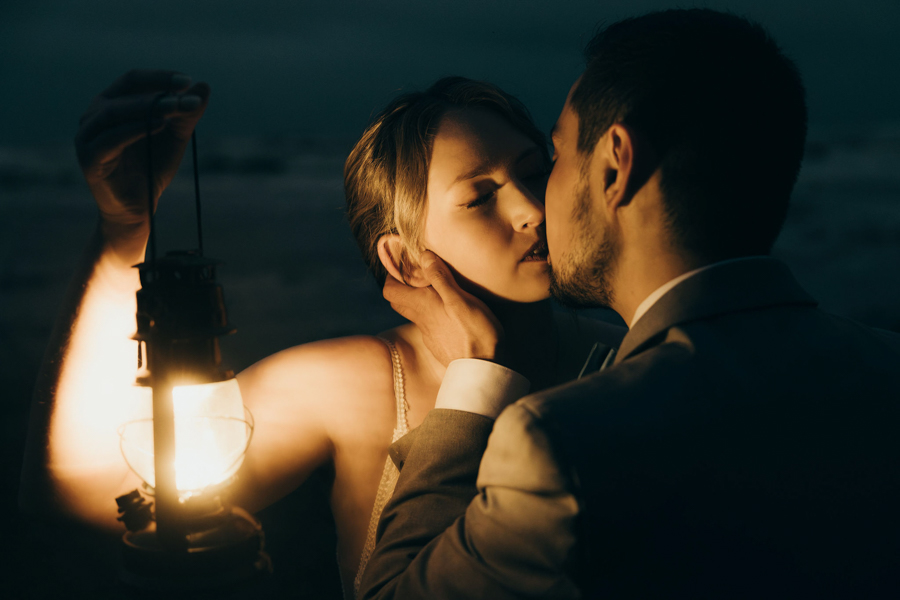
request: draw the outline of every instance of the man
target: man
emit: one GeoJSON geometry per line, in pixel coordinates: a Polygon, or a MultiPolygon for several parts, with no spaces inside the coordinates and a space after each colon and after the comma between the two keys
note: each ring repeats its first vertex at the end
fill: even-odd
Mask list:
{"type": "Polygon", "coordinates": [[[360,593],[364,598],[661,597],[881,597],[896,594],[900,564],[900,446],[895,440],[900,418],[900,337],[821,312],[782,263],[767,256],[781,228],[802,158],[806,129],[804,90],[795,67],[757,24],[706,9],[656,13],[614,24],[597,34],[586,48],[587,69],[573,86],[553,132],[556,162],[546,190],[546,221],[554,294],[565,303],[611,306],[631,327],[616,356],[598,372],[557,388],[526,397],[501,412],[495,405],[504,391],[483,376],[486,364],[503,375],[502,360],[502,336],[457,286],[439,258],[429,264],[432,288],[414,289],[389,281],[384,293],[398,311],[421,325],[432,348],[470,348],[450,364],[435,408],[418,429],[391,449],[402,470],[393,499],[382,514],[378,545],[368,564],[360,593]],[[483,459],[472,452],[490,435],[483,459]]]}

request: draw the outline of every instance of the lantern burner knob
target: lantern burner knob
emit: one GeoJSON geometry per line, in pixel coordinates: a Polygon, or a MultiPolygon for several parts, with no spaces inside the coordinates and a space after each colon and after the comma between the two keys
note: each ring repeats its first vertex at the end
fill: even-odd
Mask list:
{"type": "Polygon", "coordinates": [[[118,512],[122,514],[116,519],[122,522],[128,531],[135,532],[143,530],[148,526],[152,519],[152,514],[151,509],[153,502],[147,503],[139,491],[136,488],[127,494],[117,497],[116,502],[118,506],[118,512]]]}

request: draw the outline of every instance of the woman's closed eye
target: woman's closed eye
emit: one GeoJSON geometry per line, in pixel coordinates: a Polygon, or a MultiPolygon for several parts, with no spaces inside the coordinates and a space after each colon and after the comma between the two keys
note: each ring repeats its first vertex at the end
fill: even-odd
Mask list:
{"type": "Polygon", "coordinates": [[[496,190],[491,190],[490,192],[483,194],[474,200],[470,202],[465,204],[466,209],[473,209],[483,205],[492,200],[496,193],[496,190]]]}

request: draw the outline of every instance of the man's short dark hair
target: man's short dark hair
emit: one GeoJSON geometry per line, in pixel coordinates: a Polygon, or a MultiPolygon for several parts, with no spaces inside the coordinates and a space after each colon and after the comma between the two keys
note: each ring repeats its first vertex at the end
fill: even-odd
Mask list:
{"type": "Polygon", "coordinates": [[[769,253],[786,216],[788,202],[800,168],[806,135],[806,110],[804,89],[798,70],[761,26],[736,16],[706,9],[663,11],[621,21],[597,32],[585,50],[587,67],[570,101],[579,119],[579,151],[589,157],[600,137],[615,123],[627,124],[652,144],[660,159],[661,185],[670,228],[677,246],[711,260],[769,253]]]}

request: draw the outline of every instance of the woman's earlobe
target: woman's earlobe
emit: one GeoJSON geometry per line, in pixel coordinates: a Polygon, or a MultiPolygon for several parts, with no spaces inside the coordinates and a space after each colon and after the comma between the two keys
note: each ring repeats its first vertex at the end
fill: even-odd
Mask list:
{"type": "Polygon", "coordinates": [[[377,248],[379,259],[389,275],[396,279],[414,287],[428,287],[427,280],[423,277],[421,268],[406,250],[399,234],[385,234],[378,239],[377,248]]]}
{"type": "Polygon", "coordinates": [[[405,281],[401,273],[400,258],[400,253],[402,249],[402,243],[398,234],[385,234],[380,237],[377,243],[377,251],[381,263],[388,273],[391,276],[399,281],[405,281]]]}

